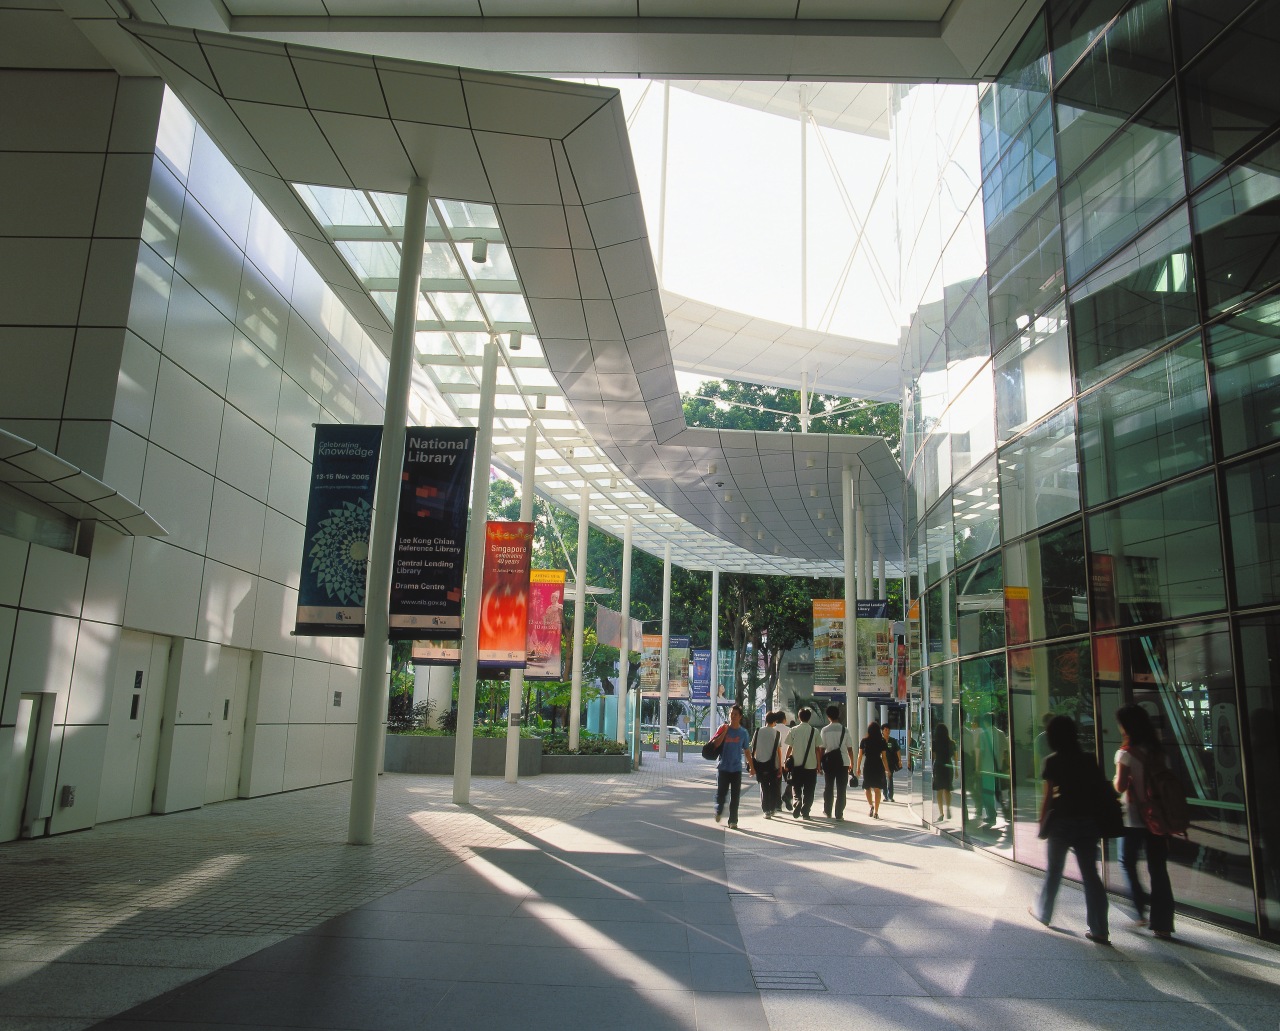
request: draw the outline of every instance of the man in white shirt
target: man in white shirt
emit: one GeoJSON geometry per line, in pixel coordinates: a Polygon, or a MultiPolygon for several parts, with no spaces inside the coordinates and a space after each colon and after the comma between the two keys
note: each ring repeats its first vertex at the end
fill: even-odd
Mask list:
{"type": "Polygon", "coordinates": [[[799,723],[792,728],[786,744],[787,756],[793,763],[792,773],[795,804],[791,814],[795,818],[811,819],[811,811],[816,784],[819,748],[817,740],[818,731],[810,725],[811,710],[803,708],[798,712],[799,723]]]}
{"type": "Polygon", "coordinates": [[[824,777],[824,792],[823,797],[824,815],[829,818],[833,816],[833,794],[834,798],[834,817],[836,821],[843,821],[845,808],[848,773],[853,764],[852,738],[847,729],[839,720],[840,710],[838,705],[832,704],[825,709],[829,723],[820,730],[818,754],[824,777]]]}

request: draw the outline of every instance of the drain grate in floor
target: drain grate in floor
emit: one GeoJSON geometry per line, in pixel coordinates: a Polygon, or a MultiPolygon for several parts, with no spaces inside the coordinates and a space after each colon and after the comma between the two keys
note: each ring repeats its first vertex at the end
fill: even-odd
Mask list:
{"type": "Polygon", "coordinates": [[[775,896],[771,893],[763,892],[732,891],[728,891],[729,899],[743,901],[770,902],[776,902],[775,896]]]}
{"type": "Polygon", "coordinates": [[[770,971],[753,971],[753,979],[757,990],[780,991],[827,991],[827,987],[816,972],[770,971]]]}

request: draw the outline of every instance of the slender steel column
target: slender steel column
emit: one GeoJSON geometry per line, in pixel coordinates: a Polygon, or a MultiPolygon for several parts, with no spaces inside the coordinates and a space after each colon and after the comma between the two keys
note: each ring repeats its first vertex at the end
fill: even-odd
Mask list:
{"type": "MultiPolygon", "coordinates": [[[[515,784],[518,780],[518,767],[522,702],[523,698],[524,669],[513,669],[510,675],[508,709],[508,723],[505,762],[505,781],[515,784]]],[[[536,467],[538,431],[535,423],[531,421],[527,431],[521,489],[520,520],[526,522],[532,521],[536,467]]]]}
{"type": "Polygon", "coordinates": [[[388,694],[388,663],[389,601],[399,496],[404,452],[425,231],[429,205],[427,183],[417,178],[409,186],[389,364],[386,401],[367,568],[366,612],[347,839],[350,844],[372,844],[378,776],[388,694]]]}
{"type": "Polygon", "coordinates": [[[710,674],[711,678],[710,691],[709,733],[713,735],[718,728],[719,714],[718,702],[719,684],[719,605],[720,571],[714,567],[712,571],[711,594],[710,664],[710,674]]]}
{"type": "Polygon", "coordinates": [[[667,732],[669,677],[669,652],[671,589],[671,546],[667,543],[664,550],[663,600],[662,615],[662,640],[660,652],[660,671],[659,714],[658,728],[659,756],[665,759],[667,752],[667,732]]]}
{"type": "Polygon", "coordinates": [[[585,615],[587,595],[587,567],[590,500],[590,484],[584,480],[580,499],[578,537],[577,564],[575,574],[577,597],[575,605],[573,639],[573,661],[569,723],[569,749],[575,752],[579,747],[581,724],[581,705],[584,649],[585,615]]]}
{"type": "Polygon", "coordinates": [[[854,513],[856,500],[854,496],[852,470],[847,464],[842,470],[842,521],[844,564],[844,588],[845,604],[844,637],[846,696],[846,720],[856,724],[857,676],[856,627],[856,598],[857,594],[856,573],[855,517],[854,513]]]}
{"type": "Polygon", "coordinates": [[[470,514],[467,539],[463,631],[460,665],[458,711],[455,750],[453,801],[460,805],[468,803],[472,763],[478,652],[478,638],[488,504],[498,357],[497,337],[491,336],[484,348],[470,514]]]}
{"type": "MultiPolygon", "coordinates": [[[[631,648],[631,630],[630,607],[632,564],[632,540],[633,526],[631,516],[628,515],[625,523],[622,562],[620,646],[618,683],[615,693],[617,704],[616,722],[617,726],[616,738],[619,743],[625,742],[629,671],[629,652],[631,648]]],[[[636,698],[636,710],[639,711],[640,695],[637,687],[636,698]]]]}

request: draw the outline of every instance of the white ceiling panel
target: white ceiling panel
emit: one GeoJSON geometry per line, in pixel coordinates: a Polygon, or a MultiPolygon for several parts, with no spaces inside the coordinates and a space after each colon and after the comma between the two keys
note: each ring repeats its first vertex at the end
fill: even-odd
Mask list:
{"type": "Polygon", "coordinates": [[[493,198],[489,188],[484,164],[471,132],[463,128],[397,120],[394,124],[404,149],[419,176],[424,177],[434,195],[453,199],[491,202],[493,198]]]}
{"type": "Polygon", "coordinates": [[[638,193],[620,196],[609,200],[585,205],[584,210],[589,226],[590,238],[580,243],[576,238],[573,244],[598,249],[625,242],[647,239],[647,229],[644,219],[642,203],[638,193]]]}
{"type": "Polygon", "coordinates": [[[475,132],[475,139],[485,166],[494,198],[500,203],[533,204],[560,203],[560,195],[549,141],[525,136],[515,136],[484,132],[475,132]]]}
{"type": "Polygon", "coordinates": [[[613,302],[602,300],[583,300],[581,303],[587,319],[588,335],[593,341],[602,342],[615,341],[620,342],[625,340],[617,309],[613,302]]]}
{"type": "Polygon", "coordinates": [[[245,101],[230,101],[230,106],[256,141],[275,140],[289,140],[288,147],[277,146],[270,156],[275,169],[281,177],[289,181],[348,188],[353,185],[325,136],[307,109],[282,107],[245,101]]]}
{"type": "Polygon", "coordinates": [[[511,255],[526,297],[571,298],[579,296],[577,275],[572,252],[566,249],[512,247],[511,255]]]}
{"type": "Polygon", "coordinates": [[[352,181],[364,184],[367,189],[385,192],[401,192],[416,172],[390,120],[315,110],[314,118],[352,181]]]}
{"type": "Polygon", "coordinates": [[[574,88],[571,92],[545,80],[515,82],[508,76],[493,76],[465,70],[462,74],[462,84],[472,127],[477,130],[539,137],[549,139],[562,139],[606,104],[614,91],[596,88],[596,96],[574,88]],[[547,103],[547,93],[556,93],[557,103],[547,103]]]}
{"type": "Polygon", "coordinates": [[[588,339],[587,326],[581,301],[543,298],[529,298],[529,305],[539,336],[544,339],[588,339]]]}
{"type": "Polygon", "coordinates": [[[610,295],[609,287],[602,267],[599,253],[594,250],[578,248],[572,251],[576,267],[579,288],[582,297],[592,299],[608,299],[610,295]]]}
{"type": "Polygon", "coordinates": [[[305,107],[305,101],[294,68],[287,54],[277,47],[271,47],[246,40],[241,47],[215,44],[202,34],[201,39],[205,55],[221,93],[230,100],[251,100],[262,103],[293,107],[305,107]]]}
{"type": "Polygon", "coordinates": [[[410,71],[404,63],[379,59],[376,63],[389,112],[393,119],[459,127],[470,127],[460,78],[456,75],[432,74],[427,71],[410,71]]]}
{"type": "Polygon", "coordinates": [[[564,139],[564,150],[574,169],[573,179],[582,202],[587,205],[610,199],[624,193],[638,193],[639,188],[631,157],[621,105],[611,104],[600,109],[564,139]]]}
{"type": "MultiPolygon", "coordinates": [[[[512,248],[569,248],[569,235],[563,207],[559,203],[543,205],[500,204],[499,211],[505,237],[512,248]]],[[[597,296],[585,292],[582,296],[597,296]]]]}
{"type": "Polygon", "coordinates": [[[388,110],[381,83],[371,57],[352,56],[344,62],[336,59],[321,61],[298,57],[293,58],[293,66],[309,107],[313,109],[387,118],[388,110]]]}

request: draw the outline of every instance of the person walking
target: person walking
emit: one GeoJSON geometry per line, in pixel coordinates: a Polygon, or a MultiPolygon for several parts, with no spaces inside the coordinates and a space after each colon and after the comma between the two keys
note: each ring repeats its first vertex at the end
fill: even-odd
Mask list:
{"type": "Polygon", "coordinates": [[[1043,925],[1050,922],[1068,851],[1075,853],[1085,894],[1088,929],[1084,937],[1098,944],[1109,944],[1107,895],[1098,872],[1100,829],[1097,809],[1098,783],[1107,784],[1094,757],[1081,749],[1075,723],[1069,716],[1057,715],[1050,721],[1047,731],[1051,754],[1046,758],[1041,774],[1044,785],[1040,815],[1040,837],[1048,840],[1048,853],[1045,877],[1037,903],[1027,909],[1031,916],[1043,925]]]}
{"type": "Polygon", "coordinates": [[[938,814],[937,819],[950,819],[953,787],[953,770],[952,763],[955,756],[955,748],[954,743],[945,724],[939,723],[934,730],[932,745],[932,784],[935,797],[935,810],[938,814]]]}
{"type": "Polygon", "coordinates": [[[787,741],[787,758],[792,762],[792,784],[794,797],[793,818],[810,818],[817,777],[817,741],[818,731],[810,725],[811,710],[806,707],[798,711],[799,723],[793,727],[787,741]]]}
{"type": "Polygon", "coordinates": [[[752,740],[751,757],[754,770],[760,789],[762,810],[766,818],[770,820],[781,807],[781,735],[776,726],[777,714],[769,711],[765,717],[765,726],[757,730],[752,740]]]}
{"type": "Polygon", "coordinates": [[[842,822],[844,818],[848,773],[853,764],[852,738],[847,729],[839,720],[840,708],[835,704],[829,704],[826,709],[828,724],[821,729],[818,755],[824,778],[823,810],[826,817],[833,817],[833,795],[834,797],[834,819],[842,822]]]}
{"type": "Polygon", "coordinates": [[[901,752],[900,747],[889,726],[886,724],[881,727],[885,746],[886,771],[886,780],[884,792],[884,800],[888,802],[894,802],[894,773],[901,769],[901,752]]]}
{"type": "Polygon", "coordinates": [[[1174,932],[1174,898],[1167,866],[1170,839],[1149,829],[1142,813],[1142,801],[1145,796],[1144,773],[1164,761],[1163,750],[1146,711],[1141,706],[1132,704],[1121,707],[1115,717],[1123,735],[1121,747],[1116,753],[1114,787],[1122,795],[1125,829],[1120,848],[1120,861],[1128,882],[1135,909],[1137,926],[1149,926],[1157,938],[1170,939],[1174,932]],[[1145,849],[1151,891],[1143,889],[1138,870],[1138,861],[1145,849]]]}
{"type": "Polygon", "coordinates": [[[885,752],[885,746],[879,722],[874,720],[868,725],[866,736],[860,742],[855,773],[861,778],[869,808],[869,815],[873,818],[879,819],[879,809],[888,771],[885,752]]]}
{"type": "Polygon", "coordinates": [[[748,768],[753,772],[753,762],[749,749],[749,736],[741,724],[743,713],[742,707],[736,704],[731,708],[729,723],[722,726],[715,736],[712,742],[720,742],[722,747],[717,762],[717,783],[714,818],[718,824],[722,819],[726,793],[729,797],[729,829],[736,829],[737,825],[744,759],[748,768]]]}
{"type": "MultiPolygon", "coordinates": [[[[780,709],[775,713],[776,721],[776,726],[780,734],[779,746],[783,757],[787,754],[787,743],[794,721],[788,719],[785,710],[780,709]]],[[[786,767],[784,763],[781,769],[782,807],[788,811],[792,810],[794,803],[794,797],[791,773],[786,767]]]]}

